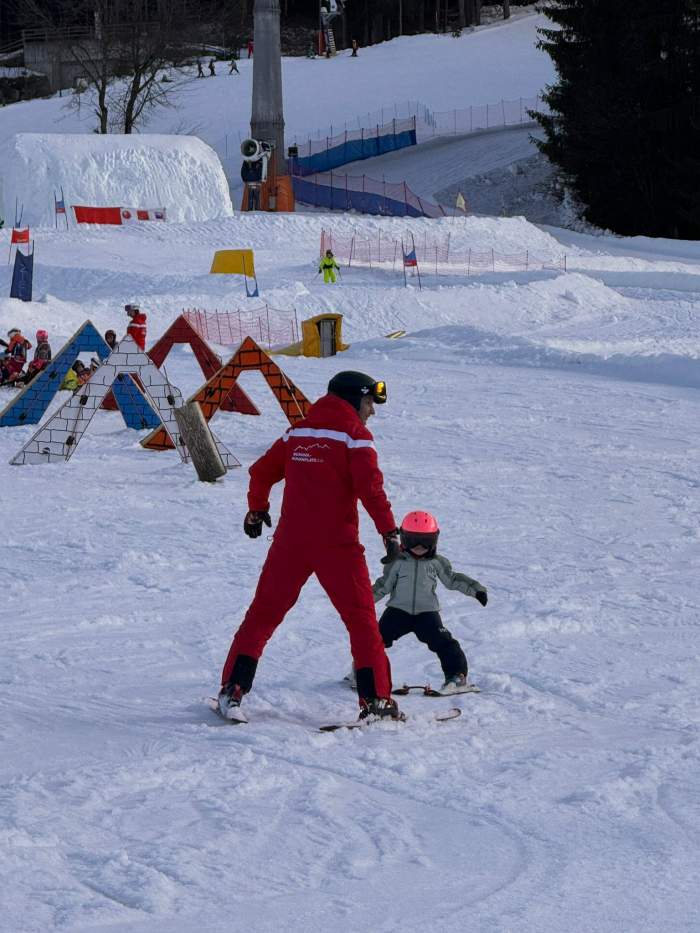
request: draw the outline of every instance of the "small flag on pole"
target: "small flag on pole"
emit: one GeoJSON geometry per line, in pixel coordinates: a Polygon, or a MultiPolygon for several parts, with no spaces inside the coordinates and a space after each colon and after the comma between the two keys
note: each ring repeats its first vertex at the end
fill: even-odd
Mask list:
{"type": "Polygon", "coordinates": [[[29,244],[29,228],[19,229],[13,227],[11,238],[11,245],[18,244],[29,244]]]}
{"type": "Polygon", "coordinates": [[[65,201],[64,201],[63,197],[59,198],[55,198],[55,214],[57,215],[61,214],[65,215],[66,213],[65,201]]]}
{"type": "Polygon", "coordinates": [[[462,193],[459,191],[456,200],[456,208],[466,214],[467,205],[464,197],[462,193]]]}
{"type": "Polygon", "coordinates": [[[403,254],[403,263],[405,268],[417,268],[417,260],[415,247],[407,253],[405,251],[403,254]]]}

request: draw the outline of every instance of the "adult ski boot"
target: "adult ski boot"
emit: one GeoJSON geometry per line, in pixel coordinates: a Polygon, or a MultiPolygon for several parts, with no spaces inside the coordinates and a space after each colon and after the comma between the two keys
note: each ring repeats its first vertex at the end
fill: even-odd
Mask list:
{"type": "Polygon", "coordinates": [[[222,688],[218,696],[217,703],[218,711],[222,718],[234,723],[247,723],[248,720],[241,708],[241,703],[243,695],[242,691],[239,685],[231,685],[222,688]]]}

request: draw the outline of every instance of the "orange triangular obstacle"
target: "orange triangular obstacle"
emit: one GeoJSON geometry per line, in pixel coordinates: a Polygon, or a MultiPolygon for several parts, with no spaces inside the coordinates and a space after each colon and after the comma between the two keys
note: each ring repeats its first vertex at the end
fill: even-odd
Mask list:
{"type": "MultiPolygon", "coordinates": [[[[147,355],[159,369],[175,344],[189,344],[206,379],[210,379],[221,369],[222,363],[218,356],[194,328],[184,315],[180,315],[147,352],[147,355]]],[[[220,406],[222,410],[257,416],[261,413],[241,387],[236,384],[220,406]]],[[[102,407],[111,410],[116,409],[116,403],[111,391],[103,403],[102,407]]]]}
{"type": "MultiPolygon", "coordinates": [[[[187,401],[198,401],[207,421],[223,406],[222,402],[229,397],[241,373],[247,371],[260,371],[263,375],[289,421],[292,425],[304,418],[310,406],[308,399],[261,347],[250,337],[246,337],[228,362],[187,401]]],[[[141,442],[143,446],[149,449],[161,450],[172,448],[172,443],[166,431],[158,427],[141,442]]]]}

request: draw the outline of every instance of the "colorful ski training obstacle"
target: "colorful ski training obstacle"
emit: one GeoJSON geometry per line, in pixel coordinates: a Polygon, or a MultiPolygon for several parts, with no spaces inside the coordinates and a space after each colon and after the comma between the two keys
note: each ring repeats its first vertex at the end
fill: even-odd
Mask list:
{"type": "MultiPolygon", "coordinates": [[[[175,345],[189,345],[206,379],[211,378],[222,367],[222,361],[201,335],[192,325],[185,315],[181,313],[146,353],[153,362],[160,369],[175,345]]],[[[223,402],[221,406],[222,410],[256,416],[260,414],[258,409],[240,386],[236,384],[231,393],[223,402]]],[[[104,400],[102,407],[113,411],[117,406],[111,391],[104,400]]]]}
{"type": "MultiPolygon", "coordinates": [[[[82,387],[77,390],[45,423],[11,460],[10,464],[21,465],[63,461],[70,459],[109,390],[114,389],[125,376],[131,377],[134,388],[141,396],[145,405],[152,411],[159,428],[169,440],[168,448],[177,450],[182,462],[189,462],[189,453],[180,432],[175,410],[183,404],[180,390],[171,385],[149,357],[139,349],[132,338],[128,337],[121,341],[82,387]],[[137,388],[134,378],[143,389],[137,388]]],[[[226,469],[240,466],[240,461],[214,436],[215,445],[226,469]]]]}
{"type": "MultiPolygon", "coordinates": [[[[221,409],[223,400],[229,397],[241,374],[247,371],[257,371],[261,372],[288,420],[293,425],[304,418],[310,406],[310,402],[304,394],[259,345],[250,337],[246,337],[230,359],[221,369],[188,399],[188,403],[198,401],[207,422],[221,409]]],[[[172,448],[174,442],[162,425],[141,441],[143,447],[153,450],[163,450],[172,448]]]]}
{"type": "MultiPolygon", "coordinates": [[[[7,404],[0,414],[0,427],[39,423],[59,389],[64,378],[81,353],[95,353],[100,360],[106,359],[111,353],[110,347],[91,322],[87,319],[45,368],[7,404]]],[[[160,422],[129,374],[117,380],[113,388],[114,404],[120,411],[127,426],[139,430],[155,428],[160,422]]]]}

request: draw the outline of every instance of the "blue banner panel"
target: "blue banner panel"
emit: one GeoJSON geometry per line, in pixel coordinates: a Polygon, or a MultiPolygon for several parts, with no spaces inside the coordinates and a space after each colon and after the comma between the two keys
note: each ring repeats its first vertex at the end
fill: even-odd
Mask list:
{"type": "Polygon", "coordinates": [[[24,255],[17,249],[15,255],[10,295],[11,298],[15,298],[27,302],[32,301],[33,275],[33,254],[29,255],[24,255]]]}

